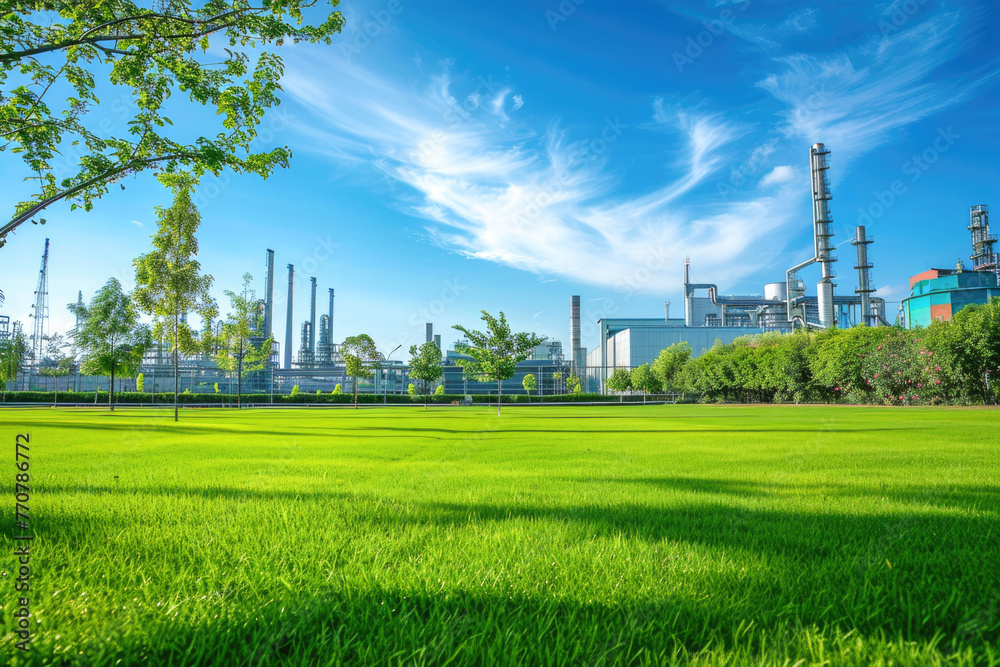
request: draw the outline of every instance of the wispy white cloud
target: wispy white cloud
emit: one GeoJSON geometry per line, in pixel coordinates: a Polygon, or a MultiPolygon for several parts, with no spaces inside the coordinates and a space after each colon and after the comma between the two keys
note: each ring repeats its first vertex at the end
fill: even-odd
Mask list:
{"type": "Polygon", "coordinates": [[[932,80],[931,73],[955,56],[960,47],[958,15],[948,13],[937,15],[908,29],[873,40],[863,49],[823,56],[802,53],[776,58],[784,70],[766,77],[757,84],[787,106],[782,129],[786,136],[812,143],[819,141],[829,144],[837,151],[839,161],[847,161],[889,140],[899,128],[926,117],[962,99],[980,85],[981,81],[962,83],[932,80]]]}
{"type": "Polygon", "coordinates": [[[794,167],[786,165],[781,165],[776,167],[763,177],[761,181],[761,186],[779,185],[789,183],[796,179],[799,175],[794,167]]]}
{"type": "MultiPolygon", "coordinates": [[[[801,147],[821,140],[836,149],[839,169],[856,156],[889,139],[898,128],[933,113],[971,91],[971,87],[933,81],[931,73],[955,54],[955,16],[943,14],[855,52],[829,55],[794,54],[772,60],[778,71],[757,83],[782,105],[777,125],[765,128],[709,109],[708,104],[677,104],[654,98],[647,121],[630,128],[616,121],[571,134],[556,123],[537,128],[523,115],[512,116],[525,102],[513,85],[455,75],[448,61],[423,78],[314,60],[290,62],[283,86],[316,117],[298,126],[313,139],[311,147],[339,164],[368,163],[394,182],[403,184],[393,204],[405,213],[425,219],[425,238],[454,252],[548,276],[557,276],[602,286],[652,291],[674,290],[685,254],[723,286],[752,274],[784,251],[781,239],[790,238],[808,206],[807,176],[802,168],[771,161],[800,154],[801,147]],[[622,132],[649,133],[648,145],[658,147],[663,158],[663,184],[641,191],[622,181],[614,161],[615,141],[622,132]],[[714,185],[733,184],[721,202],[714,185]]],[[[808,31],[816,15],[807,11],[792,15],[799,30],[808,31]]]]}

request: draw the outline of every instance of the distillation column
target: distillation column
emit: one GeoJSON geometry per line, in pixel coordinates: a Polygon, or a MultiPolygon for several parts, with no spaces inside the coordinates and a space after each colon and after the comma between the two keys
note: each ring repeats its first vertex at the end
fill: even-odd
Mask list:
{"type": "Polygon", "coordinates": [[[972,206],[970,212],[970,224],[968,228],[971,232],[972,236],[973,253],[970,257],[973,263],[973,271],[1000,271],[1000,265],[997,260],[997,255],[994,250],[994,245],[997,240],[996,236],[990,234],[988,206],[983,205],[972,206]]]}
{"type": "Polygon", "coordinates": [[[817,287],[820,326],[831,327],[835,325],[835,311],[833,293],[835,275],[833,265],[836,260],[830,240],[833,235],[829,203],[832,198],[828,177],[829,164],[827,158],[830,152],[821,142],[812,146],[810,152],[810,162],[812,183],[815,259],[822,264],[822,277],[817,287]]]}

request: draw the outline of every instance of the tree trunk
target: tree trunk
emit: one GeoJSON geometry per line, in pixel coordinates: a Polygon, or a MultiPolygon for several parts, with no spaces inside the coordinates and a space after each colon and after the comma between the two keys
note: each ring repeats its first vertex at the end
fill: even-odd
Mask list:
{"type": "Polygon", "coordinates": [[[178,343],[178,320],[179,316],[175,313],[174,324],[173,356],[174,368],[174,377],[175,383],[174,394],[175,422],[178,422],[178,398],[179,376],[178,343]]]}
{"type": "Polygon", "coordinates": [[[111,370],[109,386],[109,405],[110,411],[114,411],[113,394],[114,396],[114,379],[115,375],[114,370],[114,365],[112,362],[111,370]]]}
{"type": "Polygon", "coordinates": [[[501,406],[502,384],[502,380],[498,378],[498,417],[500,416],[501,410],[501,406]]]}
{"type": "Polygon", "coordinates": [[[354,400],[354,405],[355,409],[358,409],[358,376],[353,376],[354,400]]]}
{"type": "Polygon", "coordinates": [[[242,341],[241,346],[240,356],[238,360],[237,366],[238,380],[238,409],[241,409],[241,395],[242,373],[242,341]]]}

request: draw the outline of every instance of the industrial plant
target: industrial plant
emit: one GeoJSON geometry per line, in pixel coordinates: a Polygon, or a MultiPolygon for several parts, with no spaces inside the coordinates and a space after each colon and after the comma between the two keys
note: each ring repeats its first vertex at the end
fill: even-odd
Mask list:
{"type": "MultiPolygon", "coordinates": [[[[588,391],[604,391],[606,378],[617,368],[630,369],[655,360],[661,350],[673,344],[684,342],[690,344],[696,356],[719,341],[724,344],[746,334],[810,327],[818,328],[887,325],[884,300],[872,295],[869,247],[874,241],[860,225],[851,243],[856,250],[857,287],[848,294],[835,294],[836,263],[838,259],[834,251],[830,203],[832,196],[828,175],[830,150],[819,142],[810,148],[810,166],[813,224],[813,256],[788,269],[783,281],[764,284],[762,295],[721,295],[716,284],[692,282],[690,258],[685,259],[683,280],[684,318],[671,318],[669,301],[662,318],[603,318],[598,321],[599,345],[588,353],[586,360],[588,391]],[[820,264],[821,274],[814,297],[806,294],[807,285],[798,272],[814,264],[820,264]]],[[[571,314],[571,329],[580,326],[577,317],[571,314]]]]}
{"type": "MultiPolygon", "coordinates": [[[[582,341],[581,296],[571,295],[568,361],[559,340],[550,340],[537,347],[503,386],[504,393],[523,394],[522,378],[529,373],[537,378],[539,394],[565,393],[568,377],[580,377],[584,391],[606,392],[606,380],[616,368],[630,369],[655,360],[663,348],[686,341],[696,357],[718,342],[725,344],[747,334],[813,328],[889,325],[884,299],[873,296],[869,248],[873,243],[864,226],[857,226],[853,237],[840,243],[853,245],[855,286],[838,290],[829,175],[829,148],[818,142],[809,149],[812,213],[813,255],[786,270],[782,280],[764,284],[761,295],[722,295],[716,283],[694,282],[690,257],[683,265],[683,316],[671,317],[670,302],[665,302],[662,318],[602,317],[596,321],[598,345],[588,352],[582,341]],[[818,264],[821,273],[812,296],[799,272],[818,264]]],[[[316,277],[309,277],[308,318],[297,322],[294,310],[295,266],[287,264],[287,294],[283,345],[275,341],[275,252],[266,250],[264,297],[255,301],[257,315],[251,326],[255,346],[272,339],[271,355],[263,370],[250,371],[242,378],[245,393],[288,393],[294,385],[304,392],[329,392],[339,384],[344,392],[352,390],[334,330],[335,289],[327,288],[327,312],[317,316],[318,283],[316,277]],[[298,334],[298,353],[294,356],[292,342],[298,334]]],[[[902,301],[895,323],[909,328],[928,325],[935,320],[946,320],[967,304],[981,304],[1000,294],[996,237],[990,233],[988,205],[972,206],[969,225],[973,248],[969,270],[960,261],[955,269],[930,269],[910,278],[911,295],[902,301]]],[[[48,269],[50,243],[46,238],[32,307],[28,359],[22,377],[8,389],[48,387],[46,345],[50,339],[48,269]]],[[[461,366],[460,341],[446,351],[432,323],[425,323],[425,341],[435,343],[442,353],[444,391],[449,394],[485,394],[495,391],[495,385],[470,376],[461,366]]],[[[195,393],[232,392],[232,379],[218,367],[211,352],[180,357],[181,386],[195,393]]],[[[173,390],[173,366],[168,347],[160,342],[147,351],[142,367],[146,391],[160,392],[173,390]]],[[[408,364],[389,356],[373,379],[359,386],[361,392],[405,393],[410,382],[408,364]]],[[[75,374],[63,379],[63,385],[76,391],[94,391],[102,379],[75,374]]],[[[19,324],[0,314],[0,341],[18,334],[19,324]]],[[[122,389],[134,389],[134,380],[122,380],[122,389]]],[[[222,322],[208,324],[219,331],[222,322]]]]}

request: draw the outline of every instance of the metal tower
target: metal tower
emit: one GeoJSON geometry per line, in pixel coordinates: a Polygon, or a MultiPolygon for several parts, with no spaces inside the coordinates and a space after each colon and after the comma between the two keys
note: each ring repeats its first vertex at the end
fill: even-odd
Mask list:
{"type": "Polygon", "coordinates": [[[32,335],[32,352],[34,364],[38,364],[41,360],[45,341],[48,335],[49,313],[49,302],[47,269],[49,249],[49,239],[46,237],[37,286],[35,292],[35,303],[32,307],[33,328],[32,335]]]}
{"type": "Polygon", "coordinates": [[[831,151],[821,143],[812,145],[810,154],[812,181],[815,259],[822,264],[822,278],[817,287],[820,324],[824,327],[835,326],[835,311],[833,298],[834,276],[833,263],[836,261],[830,239],[833,235],[831,224],[832,220],[828,204],[832,198],[828,177],[829,164],[827,158],[831,151]]]}
{"type": "Polygon", "coordinates": [[[870,296],[875,290],[871,288],[870,270],[874,267],[868,259],[867,246],[873,243],[873,237],[865,235],[865,226],[861,225],[856,227],[856,238],[852,240],[851,244],[857,247],[857,263],[854,268],[858,271],[858,288],[854,291],[860,296],[862,319],[859,323],[868,326],[873,325],[876,321],[871,312],[870,296]]]}
{"type": "Polygon", "coordinates": [[[973,253],[970,257],[973,263],[973,271],[1000,271],[1000,265],[993,247],[998,237],[990,234],[989,223],[989,209],[987,205],[971,206],[969,229],[972,237],[973,253]]]}

